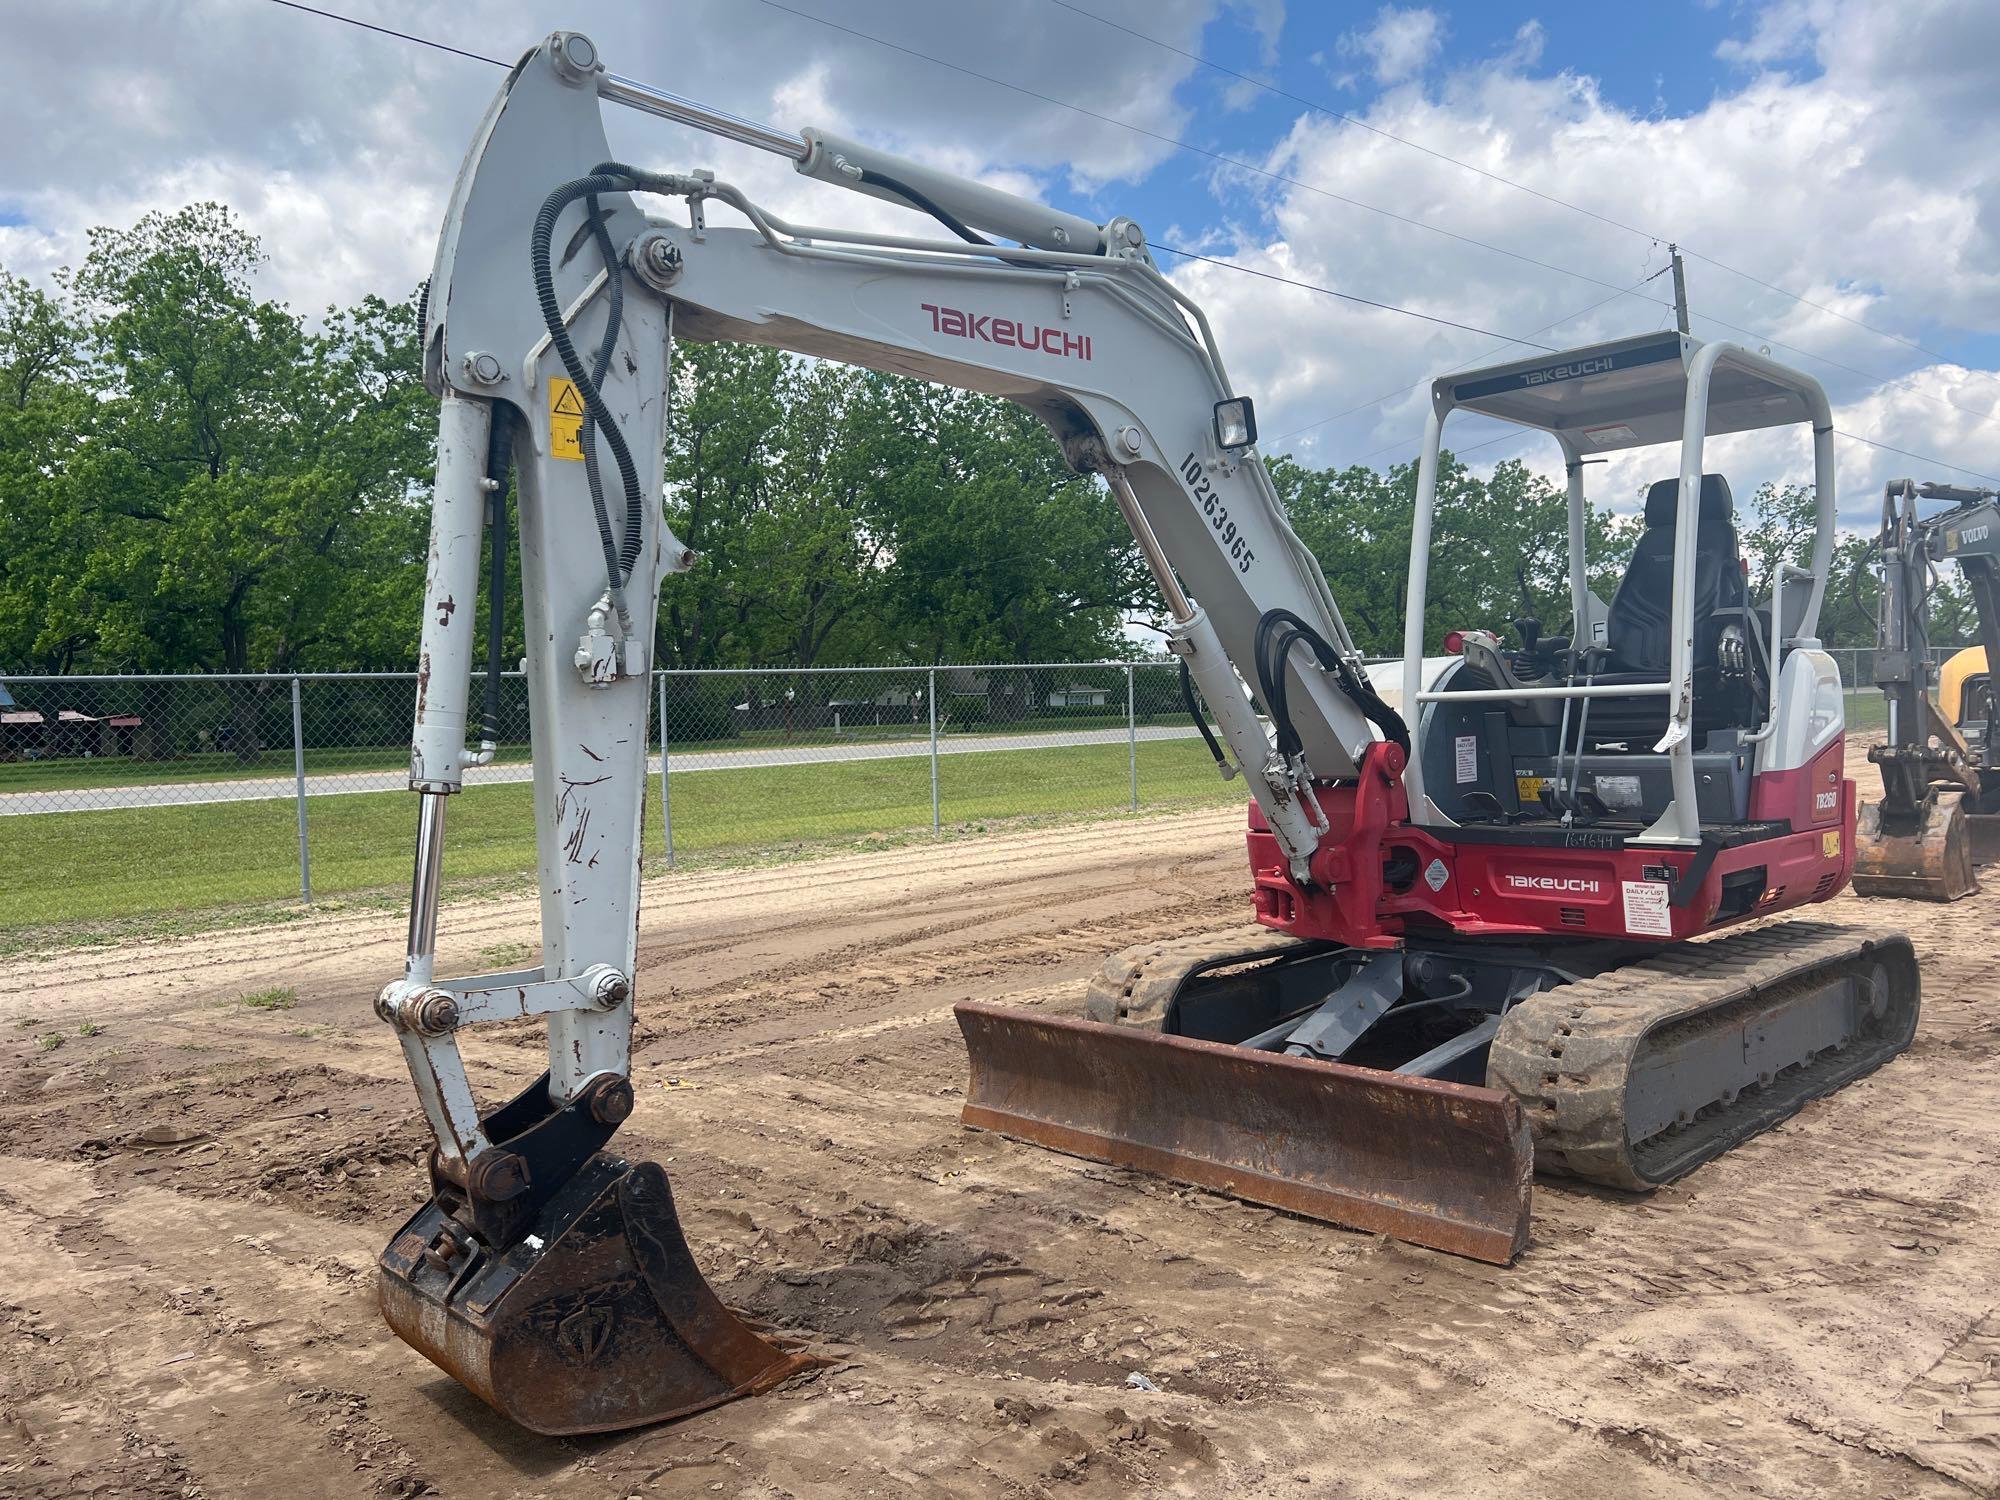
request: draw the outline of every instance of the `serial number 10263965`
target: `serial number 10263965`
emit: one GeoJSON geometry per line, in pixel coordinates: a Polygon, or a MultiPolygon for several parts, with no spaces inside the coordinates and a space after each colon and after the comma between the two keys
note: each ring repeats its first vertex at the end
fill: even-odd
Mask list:
{"type": "Polygon", "coordinates": [[[1220,545],[1241,573],[1247,574],[1254,560],[1254,555],[1229,513],[1227,506],[1221,503],[1209,478],[1195,454],[1191,453],[1184,459],[1181,470],[1191,496],[1207,518],[1216,535],[1220,545]]]}

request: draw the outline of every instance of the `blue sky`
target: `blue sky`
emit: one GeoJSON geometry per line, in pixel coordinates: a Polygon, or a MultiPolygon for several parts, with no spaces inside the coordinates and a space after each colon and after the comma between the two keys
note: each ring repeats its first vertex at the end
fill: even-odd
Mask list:
{"type": "MultiPolygon", "coordinates": [[[[1311,463],[1392,462],[1413,452],[1423,415],[1415,384],[1450,367],[1527,352],[1432,322],[1361,308],[1243,274],[1243,268],[1318,283],[1494,332],[1568,346],[1662,326],[1665,281],[1615,296],[1664,264],[1664,247],[1235,80],[1088,18],[1090,11],[1416,142],[1695,249],[1821,305],[1814,307],[1697,258],[1688,267],[1697,334],[1771,345],[1827,383],[1842,430],[1842,515],[1864,524],[1882,479],[1923,466],[1857,441],[1860,435],[2000,476],[2000,181],[2000,113],[1989,60],[2000,53],[2000,7],[1984,0],[1651,0],[1638,4],[1304,4],[1280,0],[720,0],[329,0],[332,9],[507,57],[558,25],[589,31],[614,69],[789,128],[813,123],[1079,210],[1139,218],[1155,241],[1205,251],[1239,268],[1161,262],[1209,310],[1237,385],[1257,397],[1265,427],[1311,463]],[[1039,100],[897,52],[884,41],[931,54],[1049,96],[1039,100]],[[1161,136],[1253,162],[1291,182],[1256,177],[1171,148],[1161,136]]],[[[0,56],[0,125],[37,145],[0,168],[0,266],[42,280],[83,253],[87,228],[209,196],[229,202],[266,243],[265,290],[309,310],[376,291],[399,295],[425,273],[450,176],[497,77],[488,68],[254,0],[72,0],[38,22],[32,42],[0,56]]],[[[780,213],[882,227],[899,212],[800,180],[783,163],[650,121],[613,120],[614,147],[665,167],[714,166],[780,213]]],[[[1740,493],[1762,478],[1800,477],[1804,445],[1745,438],[1721,446],[1740,493]]],[[[1599,485],[1621,504],[1651,472],[1614,464],[1599,485]]],[[[1475,451],[1477,463],[1547,453],[1512,441],[1475,451]]]]}

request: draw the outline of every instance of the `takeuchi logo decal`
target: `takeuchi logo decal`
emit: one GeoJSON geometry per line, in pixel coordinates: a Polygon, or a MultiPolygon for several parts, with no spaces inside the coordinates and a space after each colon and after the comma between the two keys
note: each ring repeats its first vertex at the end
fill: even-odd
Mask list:
{"type": "Polygon", "coordinates": [[[1055,327],[1037,327],[992,314],[982,314],[934,304],[920,304],[921,308],[930,315],[934,332],[1085,361],[1092,360],[1092,341],[1090,336],[1070,333],[1055,327]]]}
{"type": "Polygon", "coordinates": [[[1608,373],[1616,368],[1614,359],[1609,355],[1580,360],[1567,364],[1545,367],[1524,373],[1519,377],[1524,385],[1533,386],[1595,374],[1608,373]]]}
{"type": "Polygon", "coordinates": [[[1600,890],[1599,882],[1593,878],[1583,877],[1504,873],[1501,880],[1512,890],[1555,895],[1597,895],[1600,890]]]}

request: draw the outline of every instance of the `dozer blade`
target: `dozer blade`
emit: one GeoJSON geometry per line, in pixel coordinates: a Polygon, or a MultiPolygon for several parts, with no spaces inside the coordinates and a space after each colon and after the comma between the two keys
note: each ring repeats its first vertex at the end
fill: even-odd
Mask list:
{"type": "Polygon", "coordinates": [[[1936,796],[1922,825],[1910,834],[1885,833],[1880,803],[1865,804],[1858,813],[1852,883],[1858,895],[1949,902],[1974,893],[1979,888],[1974,872],[1973,839],[1959,794],[1936,796]]]}
{"type": "Polygon", "coordinates": [[[400,1337],[513,1421],[540,1433],[556,1435],[611,1431],[671,1419],[769,1388],[821,1359],[765,1339],[721,1304],[692,1260],[662,1168],[599,1152],[556,1194],[522,1242],[496,1256],[456,1229],[435,1198],[404,1227],[380,1258],[378,1287],[383,1315],[400,1337]]]}
{"type": "Polygon", "coordinates": [[[1527,1242],[1533,1157],[1529,1128],[1516,1101],[1499,1091],[1245,1049],[1144,1030],[1052,1017],[968,1002],[954,1007],[972,1062],[962,1123],[1075,1155],[1143,1171],[1320,1220],[1498,1264],[1510,1263],[1527,1242]]]}

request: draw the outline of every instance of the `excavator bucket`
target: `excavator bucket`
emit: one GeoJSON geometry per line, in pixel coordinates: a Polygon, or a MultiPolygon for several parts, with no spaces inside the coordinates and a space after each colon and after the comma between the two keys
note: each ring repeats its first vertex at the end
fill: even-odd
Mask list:
{"type": "Polygon", "coordinates": [[[435,1197],[394,1239],[379,1262],[379,1297],[386,1320],[400,1337],[517,1424],[551,1436],[603,1432],[671,1419],[767,1389],[822,1359],[765,1337],[723,1306],[696,1267],[682,1232],[664,1170],[599,1151],[549,1202],[530,1235],[503,1253],[492,1255],[458,1232],[435,1197]]]}
{"type": "Polygon", "coordinates": [[[1517,1102],[1500,1091],[1246,1049],[1154,1032],[965,1002],[954,1007],[972,1063],[962,1123],[1064,1152],[1150,1173],[1316,1219],[1498,1264],[1509,1263],[1527,1243],[1533,1158],[1529,1127],[1517,1102]]]}
{"type": "Polygon", "coordinates": [[[1971,863],[1975,868],[2000,861],[2000,813],[1963,812],[1963,816],[1967,831],[1971,863]]]}
{"type": "MultiPolygon", "coordinates": [[[[1941,902],[1954,901],[1976,892],[1974,836],[1960,795],[1934,797],[1922,821],[1906,832],[1884,831],[1883,803],[1869,803],[1859,810],[1855,839],[1855,864],[1851,882],[1857,894],[1941,902]]],[[[1996,843],[1991,826],[1981,829],[1982,842],[1996,843]]]]}

